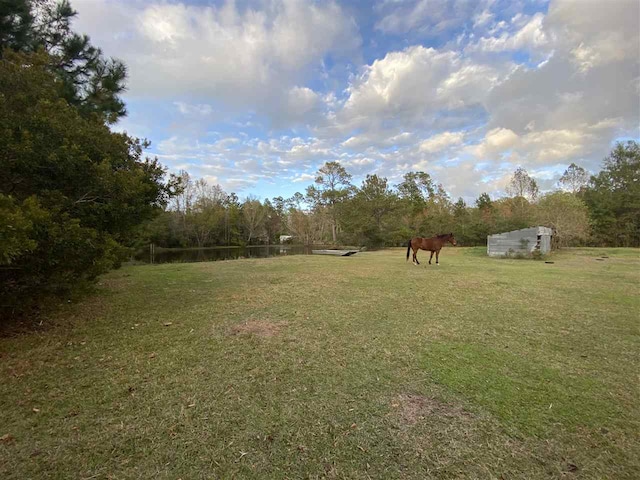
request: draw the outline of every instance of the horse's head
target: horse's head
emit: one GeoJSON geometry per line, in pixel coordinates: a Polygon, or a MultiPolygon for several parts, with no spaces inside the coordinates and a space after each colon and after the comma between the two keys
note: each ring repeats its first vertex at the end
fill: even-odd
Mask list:
{"type": "Polygon", "coordinates": [[[448,241],[454,246],[458,245],[457,244],[457,243],[452,232],[448,236],[448,241]]]}

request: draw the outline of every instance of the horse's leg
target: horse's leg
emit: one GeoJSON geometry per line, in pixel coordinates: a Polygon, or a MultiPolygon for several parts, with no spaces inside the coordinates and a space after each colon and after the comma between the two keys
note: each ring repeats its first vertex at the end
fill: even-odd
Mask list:
{"type": "Polygon", "coordinates": [[[413,253],[414,265],[418,266],[419,264],[419,262],[417,258],[417,253],[419,250],[419,248],[415,249],[414,248],[413,253]]]}
{"type": "Polygon", "coordinates": [[[434,253],[434,251],[431,251],[430,259],[429,260],[429,264],[431,264],[431,261],[433,257],[434,253]]]}
{"type": "Polygon", "coordinates": [[[437,250],[436,253],[436,265],[440,266],[439,265],[439,251],[441,250],[437,250]]]}

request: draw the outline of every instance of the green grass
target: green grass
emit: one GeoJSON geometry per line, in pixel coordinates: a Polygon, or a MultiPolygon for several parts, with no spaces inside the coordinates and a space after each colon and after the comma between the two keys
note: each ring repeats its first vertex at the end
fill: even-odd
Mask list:
{"type": "Polygon", "coordinates": [[[242,478],[376,478],[640,478],[639,336],[640,251],[627,249],[573,249],[552,256],[553,265],[538,261],[488,259],[474,249],[444,248],[440,267],[426,265],[427,253],[418,255],[425,262],[418,268],[405,261],[405,249],[361,253],[352,257],[300,256],[193,264],[129,266],[104,277],[91,297],[61,306],[60,311],[39,329],[0,339],[0,478],[165,478],[169,479],[242,478]]]}

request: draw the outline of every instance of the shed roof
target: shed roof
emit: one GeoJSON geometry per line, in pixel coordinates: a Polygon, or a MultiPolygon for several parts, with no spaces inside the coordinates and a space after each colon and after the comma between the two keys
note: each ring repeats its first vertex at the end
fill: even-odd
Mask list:
{"type": "Polygon", "coordinates": [[[553,235],[553,232],[551,228],[542,226],[536,226],[512,231],[499,233],[493,235],[489,235],[489,238],[515,233],[519,233],[533,235],[553,235]]]}

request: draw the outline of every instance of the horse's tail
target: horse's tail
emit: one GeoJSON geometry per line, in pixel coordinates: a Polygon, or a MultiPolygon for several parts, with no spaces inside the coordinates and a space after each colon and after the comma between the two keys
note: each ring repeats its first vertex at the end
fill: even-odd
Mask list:
{"type": "Polygon", "coordinates": [[[408,261],[410,253],[411,247],[411,240],[409,240],[408,243],[406,258],[407,262],[408,261]]]}

